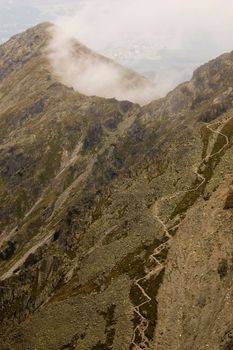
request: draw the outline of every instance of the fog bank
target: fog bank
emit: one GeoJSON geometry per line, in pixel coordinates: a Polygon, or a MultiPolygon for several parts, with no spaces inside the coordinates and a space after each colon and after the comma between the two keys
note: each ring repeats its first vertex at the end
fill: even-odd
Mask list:
{"type": "Polygon", "coordinates": [[[79,92],[89,96],[94,95],[107,98],[115,98],[119,100],[128,100],[136,103],[143,104],[149,103],[153,99],[157,98],[155,85],[138,74],[129,69],[125,68],[109,59],[94,52],[80,43],[58,26],[53,26],[50,30],[52,35],[52,39],[48,48],[49,58],[55,73],[60,80],[66,85],[72,87],[79,92]]]}
{"type": "MultiPolygon", "coordinates": [[[[190,78],[193,70],[203,63],[225,52],[233,49],[232,27],[233,11],[233,0],[221,1],[217,0],[99,0],[79,0],[72,16],[59,17],[56,23],[69,35],[74,37],[92,49],[111,58],[120,63],[133,69],[154,81],[156,88],[156,95],[162,96],[181,82],[190,78]]],[[[98,84],[99,75],[88,69],[85,79],[93,75],[94,85],[98,84]]],[[[106,82],[107,76],[114,78],[115,74],[111,69],[103,75],[103,83],[109,86],[110,80],[106,82]]],[[[81,85],[86,84],[90,87],[88,78],[81,85]]],[[[99,66],[100,71],[104,68],[99,66]]]]}

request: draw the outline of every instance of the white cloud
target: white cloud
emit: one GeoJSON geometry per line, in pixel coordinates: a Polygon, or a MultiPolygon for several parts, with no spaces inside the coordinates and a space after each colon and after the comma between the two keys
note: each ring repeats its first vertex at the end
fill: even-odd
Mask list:
{"type": "Polygon", "coordinates": [[[75,40],[58,26],[53,26],[51,29],[52,39],[48,48],[48,55],[54,71],[58,78],[66,85],[72,87],[79,92],[90,96],[95,95],[108,98],[116,98],[120,100],[129,100],[136,103],[144,104],[149,102],[157,97],[155,86],[151,82],[107,58],[92,51],[75,40]]]}
{"type": "Polygon", "coordinates": [[[59,18],[58,22],[68,34],[72,35],[89,47],[99,52],[107,55],[138,70],[155,79],[158,87],[158,94],[164,94],[169,89],[191,74],[192,69],[225,51],[233,50],[232,24],[233,20],[233,0],[110,0],[81,0],[78,6],[77,12],[71,16],[59,18]],[[147,71],[145,66],[146,60],[150,60],[151,66],[147,71]]]}
{"type": "Polygon", "coordinates": [[[77,36],[79,40],[94,49],[98,50],[102,50],[116,42],[119,43],[137,39],[149,42],[156,48],[167,46],[171,49],[183,48],[188,45],[189,40],[195,40],[196,34],[201,40],[200,35],[207,36],[210,40],[215,42],[216,49],[225,49],[226,46],[232,45],[232,34],[233,4],[233,0],[168,0],[81,0],[76,14],[72,17],[61,18],[59,22],[63,24],[67,31],[77,36]]]}

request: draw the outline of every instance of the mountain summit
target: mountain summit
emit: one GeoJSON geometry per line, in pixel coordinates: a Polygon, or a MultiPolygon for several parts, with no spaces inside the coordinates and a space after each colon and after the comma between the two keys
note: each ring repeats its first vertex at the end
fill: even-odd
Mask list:
{"type": "Polygon", "coordinates": [[[28,30],[22,34],[14,36],[7,44],[2,45],[2,48],[6,47],[6,51],[1,54],[3,60],[0,75],[1,78],[10,71],[12,67],[20,66],[33,56],[43,55],[51,66],[50,68],[57,77],[59,81],[85,95],[95,95],[110,98],[127,99],[135,103],[144,104],[149,102],[157,97],[156,92],[156,88],[153,83],[137,73],[116,63],[110,59],[94,52],[67,34],[58,26],[46,22],[28,30]],[[22,56],[22,47],[25,51],[22,56]]]}
{"type": "MultiPolygon", "coordinates": [[[[228,350],[232,349],[233,319],[232,315],[233,299],[233,234],[233,190],[233,53],[225,54],[197,69],[190,82],[182,84],[162,99],[156,100],[142,107],[131,102],[82,94],[63,81],[48,55],[49,33],[50,24],[42,24],[14,37],[0,47],[0,193],[1,197],[0,220],[0,349],[5,350],[35,349],[40,350],[111,350],[145,349],[150,350],[182,350],[199,349],[228,350]]],[[[75,42],[74,62],[81,49],[89,56],[90,50],[75,42]]],[[[132,75],[140,82],[139,76],[121,67],[124,76],[132,75]]],[[[107,60],[93,53],[96,60],[107,60]]]]}

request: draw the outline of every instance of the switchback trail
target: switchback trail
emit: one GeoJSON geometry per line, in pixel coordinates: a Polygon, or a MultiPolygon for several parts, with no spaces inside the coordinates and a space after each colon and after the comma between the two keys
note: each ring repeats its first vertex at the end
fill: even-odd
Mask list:
{"type": "Polygon", "coordinates": [[[137,286],[145,300],[145,301],[134,307],[133,310],[134,313],[140,317],[140,323],[134,328],[133,335],[131,345],[133,346],[131,350],[151,350],[151,346],[150,341],[146,335],[149,325],[149,320],[144,316],[140,310],[143,306],[150,303],[152,299],[146,292],[141,283],[149,280],[152,276],[156,275],[158,276],[165,267],[165,262],[160,262],[158,256],[164,251],[168,250],[171,244],[173,238],[170,233],[173,229],[177,229],[180,225],[181,221],[177,224],[169,228],[160,216],[159,211],[160,203],[166,200],[171,200],[179,195],[197,191],[206,181],[206,178],[197,170],[201,168],[201,164],[208,162],[212,158],[223,151],[230,143],[228,136],[222,133],[219,129],[223,127],[224,123],[228,121],[233,118],[231,117],[226,119],[221,122],[217,122],[210,124],[206,126],[213,134],[220,135],[225,138],[225,142],[223,146],[217,151],[202,159],[201,163],[199,165],[195,171],[196,176],[201,180],[199,184],[194,189],[186,190],[179,191],[172,195],[160,198],[156,203],[154,207],[154,216],[160,224],[167,240],[158,246],[148,258],[148,262],[154,262],[155,266],[142,277],[134,282],[135,286],[137,286]],[[219,125],[217,130],[211,128],[217,124],[219,125]]]}

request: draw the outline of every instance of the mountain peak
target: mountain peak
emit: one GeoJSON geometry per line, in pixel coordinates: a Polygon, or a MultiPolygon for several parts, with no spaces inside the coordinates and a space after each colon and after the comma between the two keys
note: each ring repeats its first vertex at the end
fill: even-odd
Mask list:
{"type": "Polygon", "coordinates": [[[17,70],[27,63],[34,61],[39,58],[44,61],[43,66],[49,66],[50,72],[57,80],[81,93],[88,95],[95,95],[108,98],[124,99],[144,104],[156,98],[156,89],[153,83],[148,80],[137,73],[116,63],[110,59],[94,52],[73,38],[69,36],[59,27],[48,22],[44,22],[13,37],[6,43],[0,47],[1,60],[0,61],[0,78],[3,78],[14,70],[17,70]]]}
{"type": "Polygon", "coordinates": [[[21,68],[27,63],[42,54],[48,44],[49,40],[49,30],[53,24],[46,22],[38,25],[12,37],[5,43],[0,46],[0,79],[5,78],[8,74],[21,68]]]}

